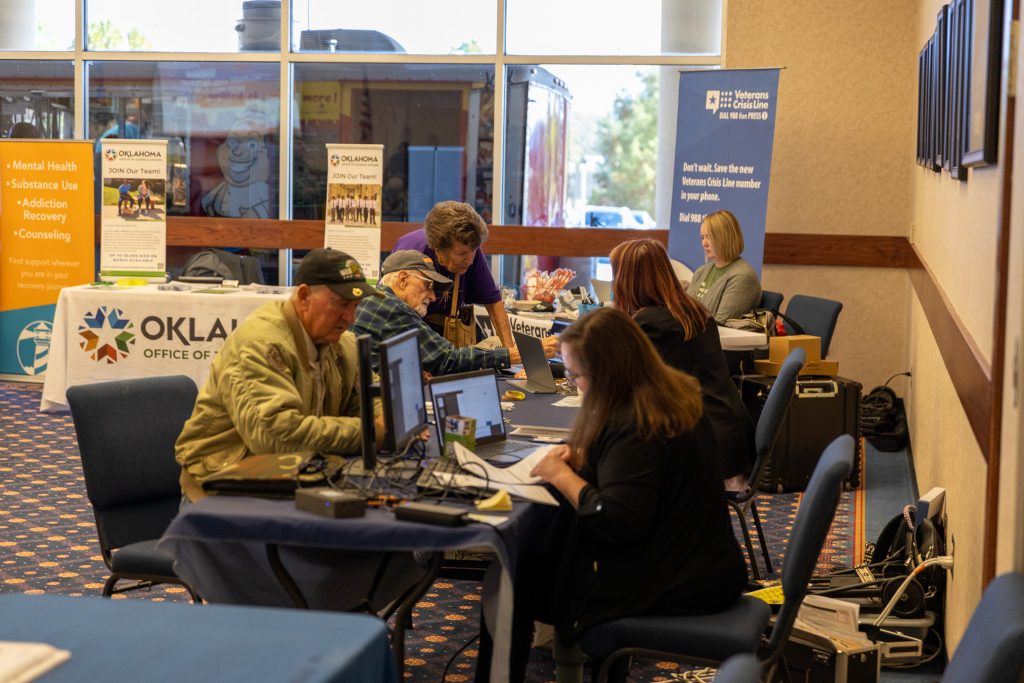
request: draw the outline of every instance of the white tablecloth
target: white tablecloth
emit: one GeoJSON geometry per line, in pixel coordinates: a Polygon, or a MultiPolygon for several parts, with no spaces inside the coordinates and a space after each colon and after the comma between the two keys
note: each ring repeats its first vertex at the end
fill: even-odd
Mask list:
{"type": "Polygon", "coordinates": [[[190,291],[162,291],[156,285],[116,288],[86,285],[63,289],[56,305],[48,364],[40,408],[44,411],[67,411],[66,389],[74,385],[118,379],[178,374],[190,375],[200,387],[207,377],[212,359],[229,333],[252,311],[268,301],[286,298],[289,294],[280,288],[242,289],[223,294],[201,293],[198,289],[190,291]]]}

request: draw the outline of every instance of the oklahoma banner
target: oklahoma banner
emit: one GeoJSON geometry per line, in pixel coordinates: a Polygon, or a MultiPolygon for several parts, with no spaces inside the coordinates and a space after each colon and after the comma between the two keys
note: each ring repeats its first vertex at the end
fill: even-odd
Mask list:
{"type": "Polygon", "coordinates": [[[379,277],[381,231],[381,205],[383,174],[383,145],[327,144],[328,177],[325,218],[325,246],[343,251],[357,260],[371,284],[379,277]]]}
{"type": "Polygon", "coordinates": [[[93,144],[89,141],[3,140],[0,144],[0,374],[32,376],[44,374],[47,366],[55,303],[62,287],[92,282],[94,275],[93,144]]]}

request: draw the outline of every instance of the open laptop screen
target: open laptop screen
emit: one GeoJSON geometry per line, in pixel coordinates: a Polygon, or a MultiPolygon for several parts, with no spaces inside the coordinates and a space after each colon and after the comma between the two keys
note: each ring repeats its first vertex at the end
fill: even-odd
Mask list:
{"type": "Polygon", "coordinates": [[[475,436],[477,444],[485,444],[506,439],[506,433],[501,409],[496,376],[492,369],[431,378],[429,383],[431,398],[433,404],[439,444],[443,447],[444,418],[448,415],[460,415],[476,418],[476,432],[475,436]]]}

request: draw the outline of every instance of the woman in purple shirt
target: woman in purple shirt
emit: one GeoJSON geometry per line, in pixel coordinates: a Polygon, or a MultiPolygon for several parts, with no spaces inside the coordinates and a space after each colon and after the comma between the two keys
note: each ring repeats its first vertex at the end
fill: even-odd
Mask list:
{"type": "MultiPolygon", "coordinates": [[[[514,344],[509,319],[481,248],[488,237],[487,225],[473,207],[465,203],[444,200],[435,205],[425,219],[424,228],[404,235],[394,245],[393,250],[413,249],[429,256],[440,274],[453,280],[459,275],[458,307],[468,304],[481,304],[487,309],[496,333],[505,347],[513,348],[514,344]]],[[[437,323],[435,314],[448,315],[451,309],[450,294],[430,303],[426,318],[430,326],[442,334],[444,326],[437,323]]]]}

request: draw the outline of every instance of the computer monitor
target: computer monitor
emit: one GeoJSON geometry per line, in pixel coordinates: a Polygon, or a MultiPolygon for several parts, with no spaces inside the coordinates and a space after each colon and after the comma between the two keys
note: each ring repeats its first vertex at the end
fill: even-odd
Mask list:
{"type": "Polygon", "coordinates": [[[420,434],[428,424],[424,395],[418,330],[412,329],[380,342],[379,346],[381,389],[384,406],[385,433],[383,449],[388,452],[399,452],[410,440],[420,434]]]}
{"type": "Polygon", "coordinates": [[[375,435],[374,406],[374,398],[380,395],[380,386],[373,382],[371,355],[372,338],[368,335],[358,335],[357,341],[358,380],[360,413],[362,458],[364,470],[371,473],[377,465],[375,435]]]}

